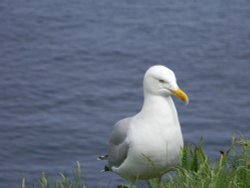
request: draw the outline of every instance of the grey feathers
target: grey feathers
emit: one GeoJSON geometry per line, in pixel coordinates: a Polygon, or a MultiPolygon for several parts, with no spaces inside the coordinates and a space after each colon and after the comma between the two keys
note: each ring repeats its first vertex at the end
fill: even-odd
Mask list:
{"type": "Polygon", "coordinates": [[[126,141],[127,135],[130,125],[131,118],[125,118],[116,123],[112,132],[111,137],[109,143],[109,150],[108,165],[111,169],[112,166],[119,167],[124,161],[126,159],[129,147],[129,145],[126,141]]]}
{"type": "Polygon", "coordinates": [[[128,149],[129,149],[129,145],[126,141],[127,135],[130,125],[131,118],[126,118],[121,120],[115,124],[109,141],[109,148],[108,155],[99,156],[97,159],[100,160],[108,160],[108,165],[106,165],[102,171],[111,171],[111,169],[114,165],[114,167],[119,167],[124,161],[127,157],[128,149]]]}

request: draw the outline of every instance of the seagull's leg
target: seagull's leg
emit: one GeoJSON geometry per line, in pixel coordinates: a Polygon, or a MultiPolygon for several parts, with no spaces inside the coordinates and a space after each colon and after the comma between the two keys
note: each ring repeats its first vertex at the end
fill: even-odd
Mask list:
{"type": "Polygon", "coordinates": [[[162,176],[161,176],[157,178],[159,187],[162,188],[164,188],[164,185],[162,181],[162,176]]]}
{"type": "Polygon", "coordinates": [[[128,188],[134,188],[135,187],[136,188],[136,180],[130,180],[130,187],[128,188]]]}
{"type": "Polygon", "coordinates": [[[118,185],[118,187],[116,188],[136,188],[136,183],[135,185],[136,181],[137,180],[131,180],[130,179],[129,184],[128,186],[122,185],[118,185]]]}

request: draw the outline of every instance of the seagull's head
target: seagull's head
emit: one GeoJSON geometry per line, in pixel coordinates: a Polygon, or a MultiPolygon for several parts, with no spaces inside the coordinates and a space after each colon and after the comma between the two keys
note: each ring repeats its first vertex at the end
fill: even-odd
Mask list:
{"type": "Polygon", "coordinates": [[[158,95],[166,97],[173,95],[177,97],[179,99],[183,101],[187,104],[189,101],[187,94],[182,90],[178,87],[175,75],[173,71],[166,67],[161,65],[157,65],[150,67],[146,72],[144,78],[143,84],[144,88],[144,92],[145,94],[158,95]]]}

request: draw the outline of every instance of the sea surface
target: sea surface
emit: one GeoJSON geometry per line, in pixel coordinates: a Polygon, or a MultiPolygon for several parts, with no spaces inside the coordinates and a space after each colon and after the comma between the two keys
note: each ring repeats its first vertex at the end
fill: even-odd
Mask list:
{"type": "Polygon", "coordinates": [[[151,65],[160,64],[167,66],[175,72],[180,86],[191,98],[188,106],[174,99],[178,111],[184,137],[186,144],[197,144],[202,136],[205,140],[204,147],[208,155],[214,158],[219,157],[219,151],[228,149],[233,135],[237,136],[240,132],[249,138],[250,132],[250,0],[212,0],[208,1],[162,0],[158,1],[140,0],[135,1],[129,0],[120,1],[108,0],[44,0],[40,1],[18,0],[14,1],[2,0],[0,4],[0,188],[16,188],[21,186],[21,180],[25,176],[28,187],[37,187],[41,173],[45,172],[50,178],[59,178],[59,172],[71,173],[77,160],[81,163],[86,183],[91,187],[113,187],[124,181],[116,175],[109,173],[99,173],[105,163],[96,160],[96,156],[107,153],[107,144],[113,124],[120,119],[137,113],[140,109],[143,101],[142,82],[144,73],[151,65]]]}

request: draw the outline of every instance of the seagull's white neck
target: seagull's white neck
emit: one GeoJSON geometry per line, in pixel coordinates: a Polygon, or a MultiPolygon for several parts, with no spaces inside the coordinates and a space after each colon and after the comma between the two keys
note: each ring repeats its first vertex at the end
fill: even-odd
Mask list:
{"type": "Polygon", "coordinates": [[[162,96],[148,94],[144,94],[144,101],[140,114],[146,117],[162,118],[169,121],[174,121],[177,123],[179,123],[178,119],[178,115],[173,101],[171,97],[171,96],[166,97],[162,96]]]}

